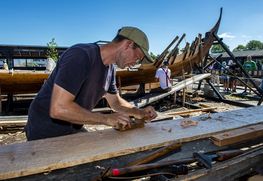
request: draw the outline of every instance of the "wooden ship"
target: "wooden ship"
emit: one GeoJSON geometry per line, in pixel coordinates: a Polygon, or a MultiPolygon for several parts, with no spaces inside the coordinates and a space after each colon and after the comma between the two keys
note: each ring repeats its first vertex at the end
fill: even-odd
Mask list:
{"type": "Polygon", "coordinates": [[[10,71],[12,70],[10,70],[0,70],[0,78],[1,94],[18,94],[35,93],[39,91],[41,87],[44,82],[48,77],[50,73],[49,72],[41,71],[18,70],[10,71]]]}
{"type": "MultiPolygon", "coordinates": [[[[172,73],[172,76],[176,76],[191,71],[194,64],[200,63],[211,47],[215,39],[213,35],[217,33],[220,23],[222,12],[221,10],[219,19],[213,28],[209,31],[203,39],[200,34],[191,45],[187,43],[183,53],[177,55],[178,51],[177,47],[185,35],[183,35],[177,43],[173,50],[168,54],[167,51],[176,41],[178,38],[177,36],[172,42],[157,59],[155,62],[148,64],[143,64],[136,70],[123,69],[117,70],[116,77],[117,75],[118,83],[122,86],[137,85],[141,83],[150,83],[155,82],[154,78],[155,73],[157,69],[162,63],[164,57],[168,57],[170,63],[169,67],[172,73]]],[[[12,71],[0,70],[0,78],[1,94],[9,94],[34,93],[38,92],[44,82],[49,76],[50,72],[40,71],[16,70],[12,71]]]]}
{"type": "Polygon", "coordinates": [[[155,73],[157,69],[161,66],[163,59],[167,58],[169,62],[169,67],[171,70],[172,77],[180,75],[192,71],[193,65],[200,63],[207,54],[212,45],[215,40],[215,38],[213,34],[217,34],[220,24],[222,13],[222,8],[220,12],[220,17],[215,25],[210,31],[206,33],[203,39],[200,33],[191,44],[187,43],[182,54],[177,55],[178,51],[178,46],[184,37],[185,33],[181,38],[172,50],[172,51],[168,52],[168,49],[180,38],[176,37],[157,59],[153,63],[147,64],[143,64],[136,70],[132,70],[130,71],[126,69],[118,70],[116,75],[119,83],[122,86],[137,85],[143,83],[150,83],[155,82],[155,73]]]}

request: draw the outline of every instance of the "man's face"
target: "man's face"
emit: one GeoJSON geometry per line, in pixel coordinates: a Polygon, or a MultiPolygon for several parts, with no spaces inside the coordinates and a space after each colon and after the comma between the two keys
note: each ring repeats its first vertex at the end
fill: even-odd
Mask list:
{"type": "Polygon", "coordinates": [[[119,57],[118,55],[116,63],[118,67],[122,68],[134,66],[135,64],[144,58],[144,53],[142,51],[134,42],[130,41],[127,45],[124,50],[120,52],[119,57]]]}

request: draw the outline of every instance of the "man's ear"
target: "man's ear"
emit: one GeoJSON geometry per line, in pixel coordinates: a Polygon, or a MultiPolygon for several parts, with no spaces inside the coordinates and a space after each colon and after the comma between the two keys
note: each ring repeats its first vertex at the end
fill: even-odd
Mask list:
{"type": "Polygon", "coordinates": [[[133,46],[133,41],[126,39],[126,41],[125,39],[123,43],[125,44],[123,44],[125,49],[132,48],[133,46]]]}

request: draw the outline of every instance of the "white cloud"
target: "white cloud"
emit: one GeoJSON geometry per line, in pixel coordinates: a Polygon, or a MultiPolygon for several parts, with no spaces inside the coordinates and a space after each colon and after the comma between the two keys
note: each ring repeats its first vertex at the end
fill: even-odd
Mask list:
{"type": "Polygon", "coordinates": [[[228,32],[226,32],[219,35],[220,38],[233,39],[235,38],[235,36],[228,32]]]}
{"type": "Polygon", "coordinates": [[[241,38],[247,39],[251,39],[253,37],[248,35],[243,34],[242,36],[241,34],[241,38]]]}

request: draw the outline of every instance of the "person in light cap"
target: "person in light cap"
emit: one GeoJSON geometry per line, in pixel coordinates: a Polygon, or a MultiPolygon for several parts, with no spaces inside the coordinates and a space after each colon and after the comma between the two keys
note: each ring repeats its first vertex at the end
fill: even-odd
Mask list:
{"type": "Polygon", "coordinates": [[[66,135],[76,133],[80,131],[84,124],[102,124],[114,127],[130,127],[130,116],[140,119],[149,120],[154,119],[157,115],[154,109],[150,106],[145,108],[139,109],[135,107],[119,96],[116,86],[116,72],[114,64],[121,68],[132,66],[143,59],[153,62],[149,54],[149,44],[148,39],[145,33],[136,27],[122,27],[117,33],[116,37],[109,44],[99,45],[95,43],[85,44],[77,44],[71,47],[64,52],[58,61],[57,65],[32,102],[29,109],[28,117],[28,121],[25,129],[27,140],[33,140],[66,135]],[[115,113],[105,115],[105,114],[91,112],[98,102],[103,97],[105,97],[111,108],[115,110],[115,113]]]}

